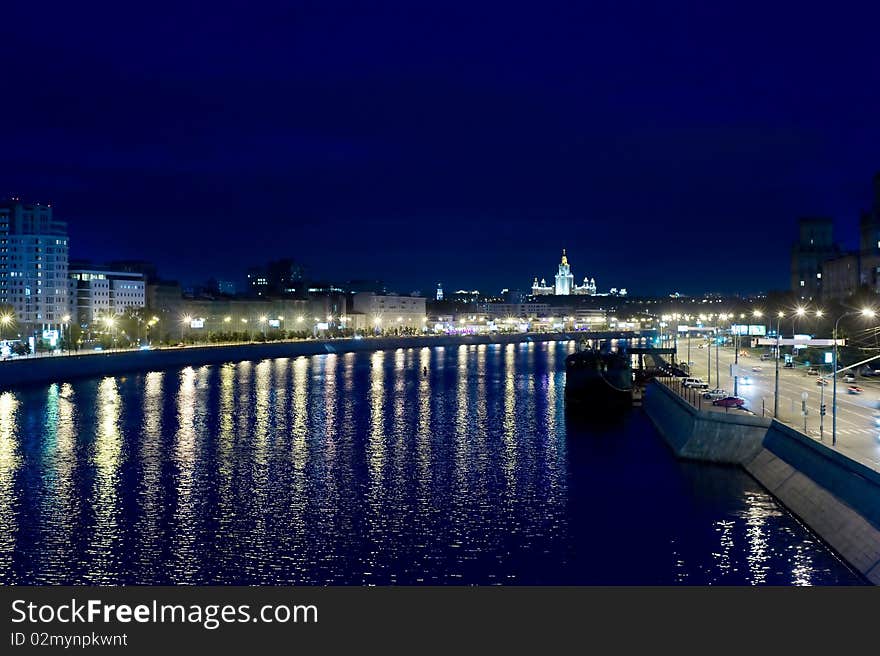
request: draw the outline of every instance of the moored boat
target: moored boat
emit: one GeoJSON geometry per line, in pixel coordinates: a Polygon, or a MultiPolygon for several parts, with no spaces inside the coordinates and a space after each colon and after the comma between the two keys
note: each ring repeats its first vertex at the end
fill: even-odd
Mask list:
{"type": "Polygon", "coordinates": [[[632,404],[633,374],[629,357],[624,350],[612,351],[608,350],[586,349],[569,355],[565,360],[566,370],[566,384],[565,391],[567,399],[577,403],[601,409],[611,407],[628,406],[632,404]]]}

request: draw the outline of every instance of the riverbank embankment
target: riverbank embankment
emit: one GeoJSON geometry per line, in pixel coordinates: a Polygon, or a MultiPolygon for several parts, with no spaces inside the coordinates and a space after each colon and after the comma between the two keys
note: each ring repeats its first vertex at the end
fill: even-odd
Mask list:
{"type": "Polygon", "coordinates": [[[142,371],[158,371],[190,366],[199,366],[241,361],[306,356],[333,353],[366,352],[401,348],[448,347],[485,344],[505,344],[527,342],[543,342],[575,339],[576,334],[566,332],[532,333],[377,337],[290,341],[238,344],[156,348],[157,349],[67,355],[37,358],[22,358],[0,363],[0,390],[26,385],[45,384],[81,378],[109,376],[142,371]]]}
{"type": "Polygon", "coordinates": [[[694,406],[662,382],[654,381],[647,386],[643,406],[646,412],[677,457],[701,461],[741,466],[852,566],[875,585],[880,585],[880,472],[853,460],[824,444],[773,419],[731,412],[727,413],[694,406]]]}

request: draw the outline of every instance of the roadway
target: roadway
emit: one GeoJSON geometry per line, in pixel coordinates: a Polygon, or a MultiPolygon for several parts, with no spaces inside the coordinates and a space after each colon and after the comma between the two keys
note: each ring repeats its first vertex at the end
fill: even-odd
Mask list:
{"type": "MultiPolygon", "coordinates": [[[[822,386],[816,383],[818,376],[806,374],[807,367],[799,365],[792,369],[785,369],[781,360],[779,366],[779,420],[857,461],[880,472],[880,425],[877,418],[880,414],[880,380],[856,375],[856,384],[864,390],[860,395],[852,395],[847,392],[849,384],[843,381],[844,373],[839,374],[837,385],[837,435],[836,446],[832,446],[832,382],[830,378],[830,365],[825,365],[824,371],[829,377],[824,390],[826,413],[823,422],[820,413],[822,386]],[[806,422],[801,413],[803,391],[808,393],[806,422]]],[[[747,356],[740,355],[738,365],[746,369],[752,383],[738,384],[737,395],[746,400],[746,407],[759,416],[773,416],[775,365],[774,360],[760,361],[760,354],[767,352],[763,349],[739,349],[748,352],[747,356]]],[[[705,339],[691,338],[690,358],[692,375],[697,376],[710,383],[710,388],[722,387],[732,396],[734,387],[729,365],[734,362],[734,350],[729,347],[720,349],[718,363],[721,385],[716,379],[716,348],[711,346],[711,375],[707,372],[708,354],[705,339]]],[[[685,363],[688,351],[686,340],[679,340],[677,359],[685,363]]]]}

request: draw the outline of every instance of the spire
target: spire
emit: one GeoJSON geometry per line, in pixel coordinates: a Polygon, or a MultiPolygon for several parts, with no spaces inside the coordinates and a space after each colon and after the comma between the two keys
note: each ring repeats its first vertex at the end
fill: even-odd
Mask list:
{"type": "Polygon", "coordinates": [[[564,247],[562,250],[562,257],[561,264],[566,265],[568,264],[568,262],[566,254],[566,250],[564,247]]]}

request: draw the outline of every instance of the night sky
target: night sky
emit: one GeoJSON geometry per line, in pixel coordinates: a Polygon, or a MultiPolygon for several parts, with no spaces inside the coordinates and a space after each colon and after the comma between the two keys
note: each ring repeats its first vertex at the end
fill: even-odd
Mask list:
{"type": "Polygon", "coordinates": [[[871,177],[880,167],[880,12],[877,5],[789,3],[473,2],[214,2],[193,3],[6,3],[2,9],[0,133],[0,191],[51,203],[70,224],[72,257],[153,259],[163,275],[194,283],[212,277],[241,279],[247,266],[285,255],[300,259],[316,278],[382,278],[398,291],[467,288],[526,288],[535,275],[552,278],[562,248],[567,247],[576,280],[594,275],[601,291],[621,285],[634,293],[753,291],[787,287],[790,248],[798,215],[834,215],[843,245],[855,245],[858,212],[871,202],[871,177]]]}

